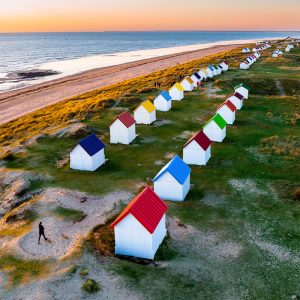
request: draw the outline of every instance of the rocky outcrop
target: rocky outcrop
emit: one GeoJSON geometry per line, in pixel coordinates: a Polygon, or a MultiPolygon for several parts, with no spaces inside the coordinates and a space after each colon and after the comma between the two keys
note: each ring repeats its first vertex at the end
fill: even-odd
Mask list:
{"type": "Polygon", "coordinates": [[[86,124],[80,123],[75,123],[63,128],[58,130],[49,135],[53,137],[81,137],[85,136],[94,132],[93,128],[90,126],[86,124]]]}

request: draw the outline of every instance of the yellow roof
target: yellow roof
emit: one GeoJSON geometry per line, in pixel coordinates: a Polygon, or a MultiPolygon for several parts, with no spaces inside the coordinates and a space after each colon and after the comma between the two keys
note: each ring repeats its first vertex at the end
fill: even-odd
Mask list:
{"type": "Polygon", "coordinates": [[[208,74],[206,69],[202,68],[204,69],[202,69],[203,73],[207,75],[208,74]]]}
{"type": "Polygon", "coordinates": [[[195,83],[193,81],[190,77],[189,77],[184,78],[188,80],[187,81],[191,84],[195,83]]]}
{"type": "Polygon", "coordinates": [[[184,91],[184,88],[178,83],[177,83],[172,87],[176,87],[179,91],[184,91]]]}
{"type": "Polygon", "coordinates": [[[156,107],[148,100],[144,101],[142,104],[141,102],[141,106],[142,106],[150,113],[156,110],[156,107]]]}

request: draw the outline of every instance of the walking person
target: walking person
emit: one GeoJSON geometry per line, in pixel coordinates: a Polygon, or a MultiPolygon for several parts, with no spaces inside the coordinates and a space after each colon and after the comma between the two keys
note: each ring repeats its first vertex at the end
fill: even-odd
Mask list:
{"type": "Polygon", "coordinates": [[[38,244],[40,244],[40,240],[41,236],[43,236],[45,241],[47,241],[47,238],[45,237],[44,230],[44,225],[43,227],[42,222],[40,222],[39,225],[39,235],[38,244]]]}

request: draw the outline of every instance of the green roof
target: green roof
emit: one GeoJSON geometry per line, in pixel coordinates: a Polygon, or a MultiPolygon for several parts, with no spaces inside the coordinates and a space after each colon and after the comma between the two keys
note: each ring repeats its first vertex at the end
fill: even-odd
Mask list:
{"type": "Polygon", "coordinates": [[[222,118],[220,114],[217,114],[209,120],[204,126],[204,127],[210,123],[212,121],[214,121],[221,129],[225,128],[227,124],[225,120],[222,118]]]}
{"type": "Polygon", "coordinates": [[[236,89],[240,87],[243,87],[249,91],[250,91],[250,87],[247,85],[243,83],[240,84],[234,87],[236,89]]]}

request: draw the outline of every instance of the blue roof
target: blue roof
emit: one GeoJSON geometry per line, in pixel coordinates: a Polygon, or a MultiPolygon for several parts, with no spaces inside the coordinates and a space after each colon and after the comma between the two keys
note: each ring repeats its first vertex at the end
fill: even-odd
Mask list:
{"type": "Polygon", "coordinates": [[[201,79],[201,76],[196,72],[192,74],[198,79],[201,79]]]}
{"type": "Polygon", "coordinates": [[[165,100],[169,101],[173,99],[172,98],[167,91],[162,91],[161,94],[165,99],[165,100]]]}
{"type": "Polygon", "coordinates": [[[214,71],[214,67],[210,65],[210,66],[207,67],[212,71],[214,71]]]}
{"type": "Polygon", "coordinates": [[[90,155],[88,156],[92,156],[97,153],[105,147],[105,146],[98,138],[95,134],[91,134],[91,135],[85,138],[79,142],[79,145],[90,155]]]}
{"type": "Polygon", "coordinates": [[[177,155],[168,163],[168,164],[163,167],[153,180],[154,182],[156,181],[160,178],[167,172],[168,172],[181,184],[183,184],[191,173],[191,170],[189,166],[177,155]]]}

